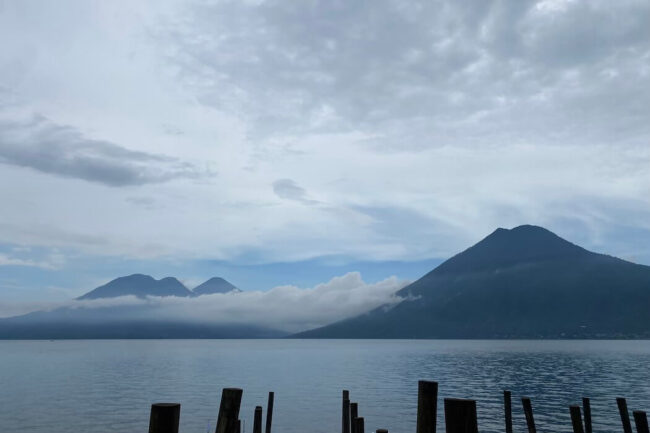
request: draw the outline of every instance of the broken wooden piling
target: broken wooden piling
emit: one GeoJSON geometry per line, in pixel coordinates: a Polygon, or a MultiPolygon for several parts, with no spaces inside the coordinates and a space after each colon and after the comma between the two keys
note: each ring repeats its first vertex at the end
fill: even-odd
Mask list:
{"type": "Polygon", "coordinates": [[[536,428],[534,420],[532,406],[530,398],[526,397],[522,397],[522,404],[525,415],[528,431],[528,433],[536,433],[536,428]]]}
{"type": "Polygon", "coordinates": [[[179,429],[180,409],[181,405],[178,403],[154,403],[151,407],[149,429],[149,433],[178,433],[179,429]]]}
{"type": "Polygon", "coordinates": [[[511,392],[505,389],[503,393],[504,395],[504,405],[505,423],[505,427],[506,433],[513,433],[512,420],[511,394],[511,392]]]}
{"type": "Polygon", "coordinates": [[[624,433],[632,433],[631,423],[630,422],[629,413],[627,407],[626,399],[620,397],[616,398],[617,404],[623,427],[624,433]]]}
{"type": "Polygon", "coordinates": [[[417,410],[416,433],[436,433],[437,413],[437,402],[438,382],[420,380],[418,383],[418,405],[417,410]]]}
{"type": "Polygon", "coordinates": [[[265,433],[271,433],[272,421],[273,412],[274,398],[274,392],[269,392],[268,397],[267,409],[266,422],[265,429],[265,433]]]}
{"type": "Polygon", "coordinates": [[[253,433],[262,433],[262,414],[263,410],[261,406],[256,406],[254,412],[254,414],[253,433]]]}
{"type": "Polygon", "coordinates": [[[592,433],[592,421],[591,416],[590,399],[585,397],[583,397],[582,402],[583,402],[584,418],[584,427],[585,433],[592,433]]]}
{"type": "Polygon", "coordinates": [[[649,430],[646,412],[642,411],[633,411],[633,415],[635,422],[637,433],[650,433],[649,430]]]}
{"type": "Polygon", "coordinates": [[[478,433],[478,428],[476,410],[476,400],[463,399],[445,398],[444,400],[445,428],[446,433],[478,433]]]}
{"type": "Polygon", "coordinates": [[[364,423],[364,418],[362,417],[357,417],[353,419],[353,421],[354,429],[356,433],[364,433],[365,428],[364,423]]]}
{"type": "Polygon", "coordinates": [[[342,433],[350,433],[350,409],[349,390],[343,390],[342,397],[342,433]]]}
{"type": "Polygon", "coordinates": [[[582,420],[581,409],[579,405],[572,405],[569,407],[573,430],[574,433],[584,433],[583,425],[582,420]]]}
{"type": "Polygon", "coordinates": [[[218,417],[215,433],[237,433],[237,428],[242,395],[243,393],[242,389],[236,388],[223,388],[218,417]]]}
{"type": "Polygon", "coordinates": [[[350,402],[350,409],[351,429],[351,433],[360,433],[356,431],[356,425],[354,421],[358,416],[358,405],[356,402],[352,402],[351,404],[350,402]]]}

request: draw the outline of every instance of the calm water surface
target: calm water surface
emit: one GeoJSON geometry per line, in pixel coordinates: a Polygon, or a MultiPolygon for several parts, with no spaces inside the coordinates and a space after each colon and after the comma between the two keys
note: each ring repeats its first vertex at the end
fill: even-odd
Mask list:
{"type": "Polygon", "coordinates": [[[307,340],[157,340],[150,341],[0,341],[0,431],[42,433],[147,432],[149,407],[155,401],[181,402],[181,433],[213,431],[222,387],[244,388],[241,414],[247,432],[251,431],[254,405],[266,406],[267,391],[275,390],[274,433],[340,432],[341,388],[350,389],[352,401],[358,401],[360,415],[365,417],[366,432],[385,427],[392,433],[414,432],[417,398],[417,380],[422,379],[438,380],[440,397],[474,398],[478,401],[479,429],[486,432],[503,431],[502,389],[512,389],[516,432],[524,433],[525,425],[519,397],[531,396],[539,433],[571,432],[568,405],[578,402],[583,395],[591,397],[595,432],[621,431],[615,400],[615,396],[627,396],[630,409],[650,410],[650,341],[449,341],[307,340]]]}

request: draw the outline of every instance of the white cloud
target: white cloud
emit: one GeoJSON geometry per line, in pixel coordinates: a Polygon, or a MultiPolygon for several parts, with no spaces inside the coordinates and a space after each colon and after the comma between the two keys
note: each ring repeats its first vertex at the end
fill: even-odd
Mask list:
{"type": "MultiPolygon", "coordinates": [[[[358,272],[351,272],[311,288],[301,288],[293,286],[279,286],[266,291],[245,291],[236,293],[205,295],[195,298],[183,298],[169,297],[159,298],[151,297],[144,300],[131,296],[107,299],[76,301],[52,303],[3,304],[0,310],[0,317],[41,309],[51,310],[59,307],[82,308],[99,308],[121,306],[147,306],[146,310],[137,310],[137,318],[149,318],[231,324],[255,324],[291,332],[308,329],[360,314],[385,304],[393,304],[402,300],[394,294],[409,282],[392,277],[375,283],[365,283],[358,272]]],[[[124,318],[128,312],[119,316],[124,318]]]]}

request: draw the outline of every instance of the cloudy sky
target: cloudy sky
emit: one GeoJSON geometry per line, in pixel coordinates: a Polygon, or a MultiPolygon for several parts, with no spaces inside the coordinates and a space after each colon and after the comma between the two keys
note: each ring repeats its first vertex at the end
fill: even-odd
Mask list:
{"type": "Polygon", "coordinates": [[[474,243],[497,228],[536,223],[588,248],[650,265],[650,3],[645,0],[427,1],[119,1],[0,1],[0,302],[64,301],[120,275],[142,272],[159,277],[174,275],[191,286],[217,274],[246,290],[262,290],[281,285],[309,288],[356,270],[356,286],[416,278],[444,259],[474,243]]]}

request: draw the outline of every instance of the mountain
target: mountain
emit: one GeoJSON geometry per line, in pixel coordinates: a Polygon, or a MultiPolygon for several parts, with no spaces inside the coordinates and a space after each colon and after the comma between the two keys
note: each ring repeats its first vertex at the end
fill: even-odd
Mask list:
{"type": "Polygon", "coordinates": [[[192,296],[199,296],[207,294],[228,293],[234,291],[239,292],[240,290],[229,282],[222,278],[218,277],[213,277],[196,287],[192,291],[192,296]]]}
{"type": "Polygon", "coordinates": [[[395,305],[381,307],[359,316],[295,335],[299,338],[617,338],[650,337],[650,267],[632,263],[613,257],[588,251],[563,239],[541,227],[526,225],[509,230],[498,229],[477,244],[446,261],[418,280],[396,293],[405,300],[395,305]]]}
{"type": "Polygon", "coordinates": [[[141,274],[133,274],[133,275],[117,278],[77,298],[77,300],[88,300],[104,298],[112,298],[121,296],[132,295],[141,298],[148,296],[179,296],[184,297],[191,296],[192,292],[187,289],[180,281],[173,277],[168,277],[157,280],[150,276],[141,274]]]}

